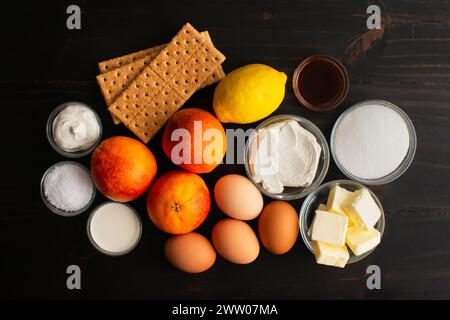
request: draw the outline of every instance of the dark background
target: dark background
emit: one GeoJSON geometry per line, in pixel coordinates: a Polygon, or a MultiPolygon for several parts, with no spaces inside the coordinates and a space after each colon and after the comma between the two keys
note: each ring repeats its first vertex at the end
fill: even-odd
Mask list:
{"type": "MultiPolygon", "coordinates": [[[[383,27],[382,31],[367,31],[365,10],[371,1],[242,1],[209,1],[89,1],[17,2],[1,5],[0,106],[2,145],[2,182],[0,186],[0,295],[4,298],[153,298],[276,298],[298,299],[313,298],[450,298],[450,148],[450,28],[449,1],[414,0],[374,2],[382,7],[383,27]],[[146,216],[145,197],[131,203],[143,218],[144,230],[141,242],[133,252],[123,257],[113,258],[100,254],[90,245],[86,233],[87,212],[75,218],[65,218],[52,214],[42,203],[39,192],[39,182],[44,171],[51,165],[65,159],[50,148],[45,136],[45,123],[52,109],[64,101],[79,100],[94,107],[103,120],[104,138],[120,134],[133,136],[126,129],[112,124],[96,82],[97,62],[102,60],[167,42],[187,20],[199,30],[209,30],[215,45],[228,57],[223,66],[226,72],[248,63],[265,63],[287,73],[286,98],[275,114],[290,113],[306,117],[319,126],[328,138],[336,118],[350,105],[366,99],[385,99],[402,107],[414,122],[418,137],[417,155],[410,168],[401,178],[387,185],[372,188],[383,203],[386,215],[386,230],[381,245],[366,259],[342,270],[318,265],[300,239],[289,253],[283,256],[275,256],[262,249],[257,261],[247,266],[234,265],[219,257],[213,269],[199,275],[184,274],[173,267],[164,259],[163,246],[168,236],[155,228],[146,216]],[[330,54],[344,60],[351,74],[351,91],[342,106],[327,113],[314,113],[301,106],[293,94],[291,83],[292,72],[302,58],[319,53],[330,54]],[[66,30],[66,9],[69,4],[78,4],[82,11],[82,30],[66,30]],[[82,272],[82,290],[66,290],[66,267],[72,264],[80,265],[82,272]],[[366,266],[378,264],[382,272],[382,290],[369,291],[366,287],[366,266]]],[[[148,145],[158,159],[159,174],[175,168],[162,153],[160,133],[148,145]]],[[[211,109],[214,86],[197,92],[185,105],[211,109]]],[[[211,189],[218,178],[227,173],[245,173],[242,165],[225,165],[203,176],[211,189]]],[[[214,206],[206,221],[197,231],[209,237],[213,225],[224,215],[214,206]]],[[[325,182],[344,177],[332,162],[325,182]]],[[[78,160],[89,166],[90,156],[78,160]]],[[[291,202],[297,210],[302,204],[300,200],[291,202]]],[[[98,194],[95,203],[102,203],[106,199],[98,194]]]]}

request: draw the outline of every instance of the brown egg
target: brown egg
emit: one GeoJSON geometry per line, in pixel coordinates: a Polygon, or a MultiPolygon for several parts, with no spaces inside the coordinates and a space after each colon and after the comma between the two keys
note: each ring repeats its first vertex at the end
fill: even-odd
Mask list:
{"type": "Polygon", "coordinates": [[[192,232],[186,234],[173,236],[165,243],[165,254],[168,260],[177,268],[185,272],[192,273],[199,273],[207,270],[213,265],[216,259],[216,254],[213,247],[207,238],[197,233],[192,232]]]}
{"type": "Polygon", "coordinates": [[[225,219],[218,222],[213,229],[212,234],[212,242],[218,253],[225,259],[237,264],[247,264],[253,262],[259,254],[260,249],[258,240],[256,235],[249,225],[243,221],[232,219],[225,219]]]}
{"type": "Polygon", "coordinates": [[[217,205],[225,214],[232,218],[240,220],[251,220],[257,217],[263,208],[264,203],[263,198],[260,192],[250,180],[243,176],[235,174],[230,174],[222,177],[217,181],[214,190],[214,197],[217,205]]]}
{"type": "Polygon", "coordinates": [[[265,206],[259,217],[258,226],[259,234],[261,241],[266,249],[273,254],[283,254],[289,251],[295,243],[299,232],[298,215],[295,209],[288,203],[284,201],[274,201],[265,206]]]}

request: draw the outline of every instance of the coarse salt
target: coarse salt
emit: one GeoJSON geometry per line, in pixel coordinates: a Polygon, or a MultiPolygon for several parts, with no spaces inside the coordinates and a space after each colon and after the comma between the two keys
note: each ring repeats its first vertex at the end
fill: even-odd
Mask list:
{"type": "Polygon", "coordinates": [[[68,212],[78,211],[88,205],[93,195],[94,187],[89,175],[82,167],[74,164],[62,164],[56,166],[48,172],[44,180],[44,194],[49,203],[58,209],[68,212]]]}

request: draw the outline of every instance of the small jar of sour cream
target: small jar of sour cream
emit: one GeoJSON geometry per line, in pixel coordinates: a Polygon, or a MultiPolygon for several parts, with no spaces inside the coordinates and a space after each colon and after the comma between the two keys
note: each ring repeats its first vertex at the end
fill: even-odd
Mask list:
{"type": "Polygon", "coordinates": [[[60,105],[54,109],[48,118],[46,132],[49,143],[57,152],[66,157],[71,158],[78,158],[87,155],[95,149],[101,139],[102,131],[102,127],[100,119],[96,112],[89,106],[80,102],[67,102],[60,105]]]}

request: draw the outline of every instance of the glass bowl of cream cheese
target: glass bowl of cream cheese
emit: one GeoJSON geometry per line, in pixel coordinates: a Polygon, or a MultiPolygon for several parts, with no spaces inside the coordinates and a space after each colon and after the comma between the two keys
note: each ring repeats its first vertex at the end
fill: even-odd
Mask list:
{"type": "Polygon", "coordinates": [[[327,141],[320,129],[307,119],[294,115],[279,115],[270,118],[261,123],[250,135],[245,146],[244,159],[245,169],[248,177],[264,195],[275,199],[288,200],[298,199],[304,197],[313,191],[321,184],[327,173],[330,159],[330,154],[327,141]]]}
{"type": "Polygon", "coordinates": [[[62,104],[56,107],[49,116],[46,127],[46,133],[48,141],[55,151],[68,158],[77,158],[85,156],[92,152],[100,142],[102,134],[102,126],[100,118],[93,108],[81,102],[71,101],[62,104]]]}

